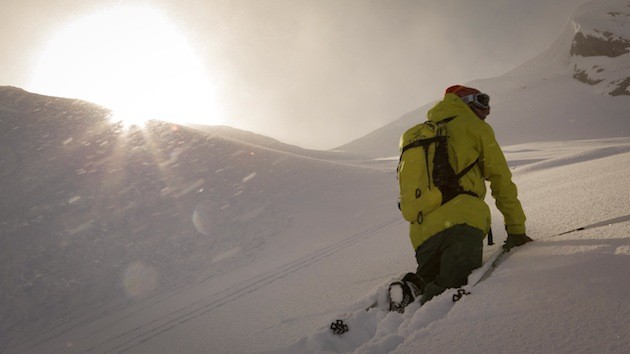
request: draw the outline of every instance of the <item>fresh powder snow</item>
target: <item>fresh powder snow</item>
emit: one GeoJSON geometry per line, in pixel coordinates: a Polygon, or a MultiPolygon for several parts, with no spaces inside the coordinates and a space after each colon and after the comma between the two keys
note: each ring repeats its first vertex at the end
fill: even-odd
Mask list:
{"type": "MultiPolygon", "coordinates": [[[[108,352],[155,353],[323,353],[443,353],[510,352],[521,353],[628,352],[630,244],[630,137],[628,76],[630,9],[627,1],[590,1],[575,12],[556,41],[545,52],[502,76],[467,83],[491,94],[492,112],[488,119],[504,149],[527,216],[527,230],[534,241],[511,251],[490,275],[453,303],[454,288],[424,304],[412,303],[403,314],[387,312],[387,285],[416,268],[414,253],[408,238],[408,227],[397,208],[396,154],[399,136],[406,128],[423,120],[430,103],[363,138],[331,151],[310,151],[230,127],[185,127],[153,121],[144,128],[126,130],[108,120],[108,110],[80,101],[41,96],[10,87],[0,87],[0,188],[3,214],[0,220],[0,351],[8,353],[108,352]],[[349,332],[335,336],[328,326],[341,318],[348,326],[349,332]]],[[[489,260],[505,239],[502,215],[492,207],[495,244],[484,248],[484,259],[489,260]]],[[[469,277],[476,280],[484,270],[483,266],[469,277]]]]}

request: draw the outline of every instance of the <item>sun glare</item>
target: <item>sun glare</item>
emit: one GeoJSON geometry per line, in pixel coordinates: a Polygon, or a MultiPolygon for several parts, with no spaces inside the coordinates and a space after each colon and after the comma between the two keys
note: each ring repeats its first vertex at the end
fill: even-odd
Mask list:
{"type": "Polygon", "coordinates": [[[222,124],[221,116],[216,100],[216,87],[200,61],[188,44],[187,40],[161,12],[153,8],[141,6],[119,6],[88,15],[69,24],[53,36],[41,57],[34,73],[29,90],[42,94],[83,99],[105,106],[114,112],[112,119],[122,121],[125,125],[140,124],[149,119],[157,119],[180,123],[222,124]]]}

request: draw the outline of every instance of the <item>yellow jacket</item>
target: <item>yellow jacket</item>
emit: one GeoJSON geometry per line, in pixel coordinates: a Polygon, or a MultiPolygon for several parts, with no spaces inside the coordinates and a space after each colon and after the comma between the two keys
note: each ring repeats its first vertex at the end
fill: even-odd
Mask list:
{"type": "Polygon", "coordinates": [[[465,224],[479,229],[487,234],[491,224],[489,207],[484,201],[486,190],[485,180],[488,180],[498,209],[503,214],[507,233],[525,234],[525,215],[518,199],[516,186],[512,181],[512,176],[503,153],[495,138],[493,130],[489,124],[478,118],[472,110],[455,94],[447,93],[443,100],[436,104],[427,114],[429,120],[437,122],[449,117],[458,116],[446,124],[448,139],[449,161],[456,172],[461,171],[479,158],[479,163],[460,179],[460,183],[464,190],[473,192],[480,197],[465,194],[459,195],[426,216],[420,225],[416,222],[410,223],[410,236],[414,249],[418,248],[422,243],[435,234],[457,224],[465,224]]]}

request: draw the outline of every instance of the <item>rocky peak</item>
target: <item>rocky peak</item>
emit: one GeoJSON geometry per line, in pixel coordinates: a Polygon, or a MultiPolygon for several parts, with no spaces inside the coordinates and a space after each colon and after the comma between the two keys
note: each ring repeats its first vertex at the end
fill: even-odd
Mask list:
{"type": "Polygon", "coordinates": [[[576,12],[572,22],[575,32],[570,49],[571,63],[573,67],[573,77],[586,84],[594,86],[600,93],[615,96],[630,95],[630,35],[630,4],[628,0],[609,0],[588,3],[576,12]]]}
{"type": "MultiPolygon", "coordinates": [[[[570,54],[574,56],[590,57],[595,56],[606,56],[612,58],[617,57],[624,54],[629,53],[630,41],[622,38],[615,38],[613,33],[604,30],[599,37],[589,35],[585,35],[581,32],[577,32],[575,36],[571,47],[570,54]]],[[[596,29],[595,33],[600,33],[596,29]]]]}

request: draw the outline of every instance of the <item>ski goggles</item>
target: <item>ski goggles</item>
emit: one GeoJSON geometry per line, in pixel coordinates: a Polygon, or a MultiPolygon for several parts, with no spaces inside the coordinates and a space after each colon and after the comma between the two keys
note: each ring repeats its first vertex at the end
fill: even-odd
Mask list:
{"type": "Polygon", "coordinates": [[[465,103],[474,105],[477,108],[486,110],[490,108],[489,104],[490,98],[491,97],[487,94],[483,93],[475,93],[462,97],[462,99],[465,103]]]}

